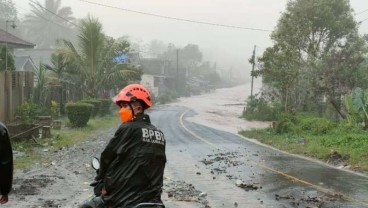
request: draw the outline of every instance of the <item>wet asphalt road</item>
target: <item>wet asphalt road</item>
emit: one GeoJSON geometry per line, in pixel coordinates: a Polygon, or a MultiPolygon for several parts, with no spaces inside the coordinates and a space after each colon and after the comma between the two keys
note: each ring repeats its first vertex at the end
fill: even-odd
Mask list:
{"type": "Polygon", "coordinates": [[[187,121],[186,118],[194,115],[194,112],[182,107],[170,106],[163,106],[150,113],[152,121],[155,125],[163,130],[167,143],[167,153],[168,161],[165,175],[171,180],[184,180],[188,183],[193,184],[195,188],[207,194],[206,198],[209,202],[209,206],[214,207],[335,207],[368,207],[368,177],[329,166],[322,163],[291,155],[253,142],[243,137],[187,121]]]}

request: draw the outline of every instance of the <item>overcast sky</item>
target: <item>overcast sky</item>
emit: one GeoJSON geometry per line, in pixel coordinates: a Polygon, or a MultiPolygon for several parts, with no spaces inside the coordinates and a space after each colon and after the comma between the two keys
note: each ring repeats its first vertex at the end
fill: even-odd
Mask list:
{"type": "MultiPolygon", "coordinates": [[[[80,18],[86,17],[88,13],[100,20],[103,25],[103,29],[106,34],[115,37],[130,36],[132,40],[141,41],[146,44],[153,39],[161,40],[166,43],[173,43],[178,47],[182,47],[189,43],[195,44],[199,45],[204,55],[204,59],[212,62],[216,61],[218,68],[227,69],[233,68],[233,71],[240,70],[249,72],[251,67],[247,60],[251,57],[252,52],[255,44],[257,47],[257,55],[259,55],[268,47],[273,45],[269,37],[270,32],[251,30],[238,29],[198,24],[134,13],[116,9],[95,5],[78,0],[63,0],[62,5],[71,7],[75,17],[80,18]]],[[[184,19],[250,28],[269,30],[274,29],[281,14],[285,9],[287,0],[165,0],[85,0],[91,2],[132,10],[166,16],[184,19]]],[[[351,0],[351,7],[359,14],[355,16],[358,21],[368,18],[368,0],[351,0]]],[[[29,11],[28,1],[22,0],[13,0],[17,7],[20,18],[29,11]]],[[[368,34],[368,20],[361,23],[360,30],[360,34],[368,34]]],[[[44,5],[44,0],[39,1],[44,5]]]]}

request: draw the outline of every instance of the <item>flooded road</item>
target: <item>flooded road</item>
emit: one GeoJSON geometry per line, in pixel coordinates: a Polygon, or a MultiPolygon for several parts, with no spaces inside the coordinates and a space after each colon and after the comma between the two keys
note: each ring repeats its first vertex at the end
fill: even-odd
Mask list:
{"type": "Polygon", "coordinates": [[[168,157],[167,172],[168,177],[174,180],[183,180],[194,185],[199,190],[207,194],[206,198],[210,207],[348,207],[368,207],[368,177],[332,167],[319,162],[288,154],[250,141],[238,135],[218,130],[188,121],[195,113],[186,108],[175,106],[170,106],[156,111],[152,112],[152,119],[165,133],[167,140],[167,153],[168,157]]]}
{"type": "MultiPolygon", "coordinates": [[[[237,130],[246,129],[252,127],[266,127],[267,123],[244,121],[237,116],[242,109],[242,105],[237,105],[243,98],[238,96],[234,104],[229,103],[230,97],[244,90],[243,86],[227,89],[220,89],[214,93],[201,96],[182,99],[173,105],[167,105],[157,106],[149,112],[152,122],[164,131],[167,144],[167,165],[165,171],[162,198],[167,208],[230,208],[234,207],[247,208],[281,208],[298,207],[343,208],[347,207],[356,208],[368,207],[368,180],[366,176],[335,168],[319,162],[288,154],[263,145],[238,135],[237,130]],[[224,98],[224,100],[213,102],[218,97],[224,98]]],[[[95,133],[85,141],[72,146],[59,149],[50,147],[36,146],[34,150],[43,154],[47,160],[39,162],[27,170],[15,170],[13,189],[9,196],[9,202],[1,207],[8,208],[21,208],[25,207],[36,208],[50,207],[55,208],[63,207],[68,208],[76,207],[93,193],[92,189],[89,185],[95,177],[95,171],[90,167],[91,156],[99,156],[104,147],[113,135],[119,124],[117,117],[117,124],[115,128],[101,130],[95,133]]]]}

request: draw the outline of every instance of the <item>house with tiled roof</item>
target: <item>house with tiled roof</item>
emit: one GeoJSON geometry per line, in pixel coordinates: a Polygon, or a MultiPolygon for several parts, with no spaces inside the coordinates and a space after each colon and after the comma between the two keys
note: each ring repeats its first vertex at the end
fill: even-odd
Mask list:
{"type": "Polygon", "coordinates": [[[14,49],[17,48],[34,48],[36,45],[32,43],[28,42],[17,37],[1,29],[0,30],[0,45],[5,45],[7,44],[10,51],[13,52],[14,49]]]}
{"type": "MultiPolygon", "coordinates": [[[[0,70],[0,121],[5,122],[10,122],[14,120],[15,116],[15,112],[18,106],[20,106],[22,102],[30,98],[33,89],[34,83],[34,73],[32,69],[34,69],[34,65],[32,61],[29,56],[25,57],[14,58],[16,67],[17,67],[16,72],[12,71],[0,70]]],[[[28,42],[9,33],[1,29],[0,30],[0,46],[8,45],[8,54],[14,55],[14,49],[27,48],[34,48],[35,44],[28,42]]],[[[5,68],[5,66],[0,66],[1,68],[5,68]]]]}

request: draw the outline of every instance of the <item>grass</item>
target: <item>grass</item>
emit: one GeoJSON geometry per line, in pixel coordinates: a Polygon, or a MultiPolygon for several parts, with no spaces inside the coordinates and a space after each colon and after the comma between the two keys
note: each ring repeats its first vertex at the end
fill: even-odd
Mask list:
{"type": "MultiPolygon", "coordinates": [[[[51,129],[52,138],[48,138],[37,140],[39,144],[37,144],[34,142],[21,142],[13,143],[13,149],[24,153],[24,155],[16,158],[14,161],[14,168],[20,170],[29,168],[32,164],[37,163],[41,163],[50,162],[46,155],[41,153],[43,148],[48,148],[52,147],[58,149],[65,147],[68,147],[86,140],[92,135],[99,131],[109,128],[113,127],[119,124],[118,118],[114,115],[110,115],[103,117],[97,117],[89,120],[86,126],[81,128],[73,128],[67,127],[60,130],[51,129]]],[[[67,118],[62,118],[62,123],[69,125],[67,118]]]]}
{"type": "Polygon", "coordinates": [[[319,159],[326,162],[330,159],[330,156],[334,151],[347,158],[348,158],[347,162],[351,167],[353,169],[359,171],[368,171],[368,136],[367,131],[360,129],[361,130],[355,128],[349,129],[338,125],[324,134],[318,134],[308,131],[302,131],[297,133],[278,133],[272,128],[244,131],[240,132],[243,136],[256,139],[263,143],[277,148],[290,153],[303,155],[319,159]]]}

